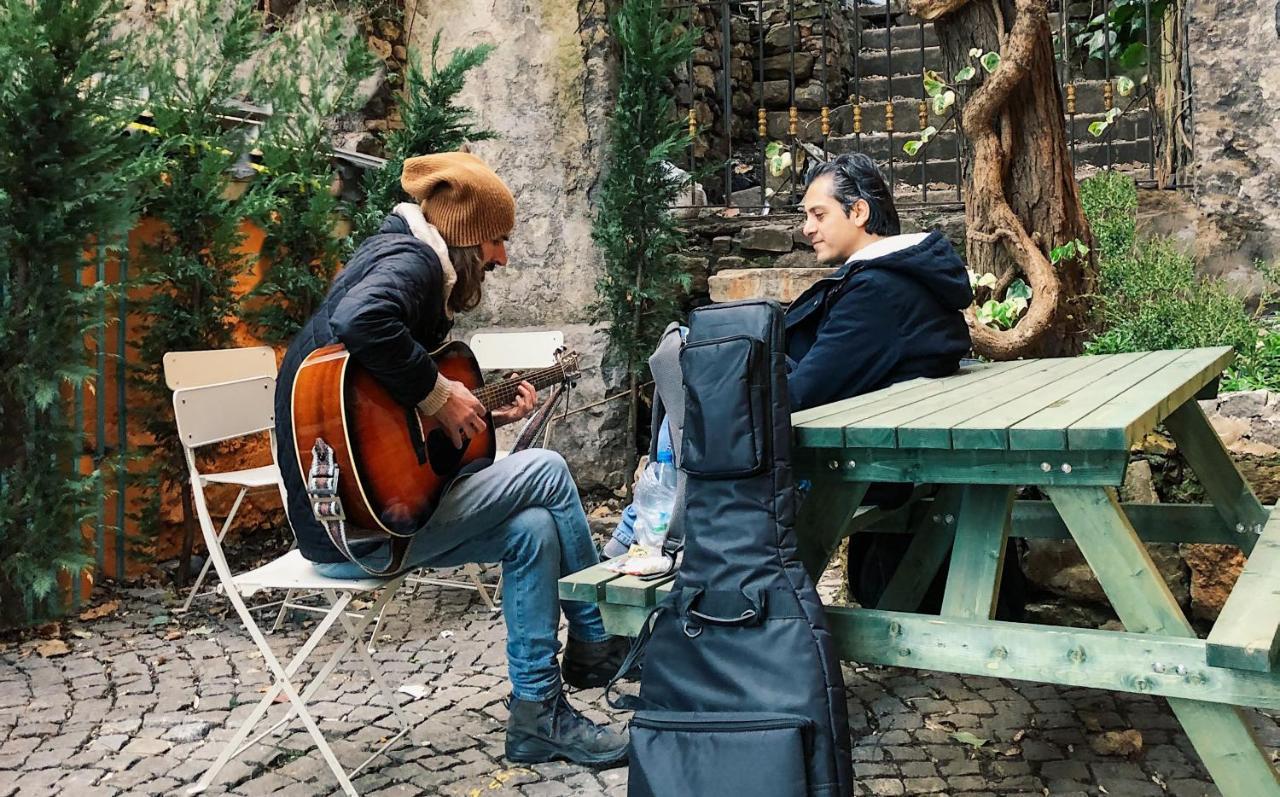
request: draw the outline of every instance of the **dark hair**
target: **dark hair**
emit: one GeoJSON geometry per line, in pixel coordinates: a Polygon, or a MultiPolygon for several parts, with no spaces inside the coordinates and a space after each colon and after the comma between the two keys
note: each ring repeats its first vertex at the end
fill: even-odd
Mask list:
{"type": "Polygon", "coordinates": [[[806,175],[806,188],[819,178],[828,175],[833,178],[832,195],[842,206],[847,216],[859,199],[866,201],[869,208],[869,218],[865,228],[868,234],[883,236],[901,234],[900,222],[893,198],[883,174],[871,158],[863,153],[843,154],[827,162],[815,162],[806,175]]]}
{"type": "Polygon", "coordinates": [[[453,312],[465,312],[474,308],[480,303],[482,296],[482,282],[486,263],[481,253],[480,246],[476,245],[467,247],[449,247],[449,258],[456,274],[456,282],[448,299],[449,309],[453,312]]]}

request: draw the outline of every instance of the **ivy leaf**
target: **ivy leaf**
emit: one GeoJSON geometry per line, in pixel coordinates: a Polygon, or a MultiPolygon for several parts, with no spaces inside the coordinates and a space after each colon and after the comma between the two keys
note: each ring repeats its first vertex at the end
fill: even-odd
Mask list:
{"type": "Polygon", "coordinates": [[[1114,107],[1106,112],[1106,120],[1108,123],[1115,122],[1113,121],[1123,114],[1122,108],[1114,107]]]}
{"type": "Polygon", "coordinates": [[[938,132],[937,128],[931,125],[922,130],[920,134],[921,138],[920,139],[921,144],[928,143],[938,132]]]}
{"type": "Polygon", "coordinates": [[[1023,279],[1016,279],[1010,285],[1006,293],[1006,299],[1020,299],[1028,301],[1032,298],[1032,291],[1029,285],[1023,279]]]}
{"type": "Polygon", "coordinates": [[[1134,69],[1139,68],[1145,65],[1147,61],[1147,48],[1144,42],[1136,42],[1127,46],[1119,55],[1117,61],[1122,68],[1129,69],[1134,69]]]}
{"type": "Polygon", "coordinates": [[[935,71],[929,70],[923,77],[923,87],[928,97],[937,97],[943,90],[945,86],[935,71]]]}
{"type": "Polygon", "coordinates": [[[983,53],[982,49],[974,47],[976,48],[971,48],[968,52],[969,57],[972,58],[980,57],[983,53]]]}
{"type": "Polygon", "coordinates": [[[941,115],[956,102],[956,95],[954,91],[949,90],[933,98],[933,111],[935,115],[941,115]]]}
{"type": "Polygon", "coordinates": [[[994,316],[998,303],[993,300],[989,300],[982,305],[977,311],[976,315],[978,322],[988,326],[993,324],[994,320],[994,316]]]}
{"type": "Polygon", "coordinates": [[[1088,129],[1089,133],[1096,138],[1097,137],[1101,137],[1108,127],[1109,123],[1101,121],[1095,121],[1089,124],[1088,129]]]}
{"type": "Polygon", "coordinates": [[[1055,265],[1064,259],[1071,256],[1074,249],[1074,241],[1051,249],[1049,257],[1051,264],[1055,265]]]}
{"type": "Polygon", "coordinates": [[[1001,56],[995,51],[984,53],[979,60],[983,68],[989,73],[993,72],[1001,65],[1001,56]]]}
{"type": "Polygon", "coordinates": [[[1077,253],[1080,255],[1086,255],[1092,250],[1082,242],[1077,239],[1073,241],[1076,248],[1077,253]]]}
{"type": "Polygon", "coordinates": [[[766,145],[765,152],[766,157],[771,159],[778,157],[782,150],[782,144],[778,141],[771,141],[766,145]]]}
{"type": "Polygon", "coordinates": [[[971,79],[976,75],[976,69],[972,66],[966,66],[955,74],[954,80],[961,83],[966,82],[971,79]]]}
{"type": "Polygon", "coordinates": [[[994,274],[988,273],[984,273],[977,279],[977,285],[980,287],[994,288],[998,282],[994,274]]]}
{"type": "Polygon", "coordinates": [[[1121,96],[1130,96],[1133,92],[1135,85],[1134,81],[1130,78],[1126,76],[1121,76],[1117,78],[1117,90],[1121,96]]]}
{"type": "Polygon", "coordinates": [[[913,140],[915,139],[904,142],[903,149],[906,154],[911,157],[915,157],[924,142],[920,140],[913,140]]]}

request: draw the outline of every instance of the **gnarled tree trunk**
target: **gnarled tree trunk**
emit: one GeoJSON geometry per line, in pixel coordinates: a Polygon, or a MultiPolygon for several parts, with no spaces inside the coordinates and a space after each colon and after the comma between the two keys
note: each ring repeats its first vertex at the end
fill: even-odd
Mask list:
{"type": "Polygon", "coordinates": [[[974,48],[1001,53],[1001,64],[966,96],[960,121],[971,144],[965,162],[966,189],[967,257],[970,268],[979,273],[994,273],[999,279],[997,294],[1019,275],[1033,288],[1028,313],[1010,330],[997,330],[977,323],[973,309],[967,312],[976,352],[995,359],[1078,353],[1087,318],[1082,297],[1090,288],[1091,258],[1073,258],[1050,264],[1049,249],[1077,240],[1091,246],[1091,237],[1080,203],[1066,136],[1061,89],[1056,79],[1047,0],[906,0],[911,13],[934,22],[948,65],[947,80],[962,67],[975,63],[968,53],[974,48]]]}

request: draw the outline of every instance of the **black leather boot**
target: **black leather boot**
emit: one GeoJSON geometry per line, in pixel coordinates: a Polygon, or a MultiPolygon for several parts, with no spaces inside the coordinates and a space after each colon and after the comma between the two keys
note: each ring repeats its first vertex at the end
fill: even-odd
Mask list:
{"type": "MultiPolygon", "coordinates": [[[[631,647],[631,640],[623,636],[615,636],[601,642],[582,642],[569,637],[563,657],[562,672],[564,682],[576,688],[593,688],[604,687],[619,670],[631,647]]],[[[634,678],[638,673],[638,669],[629,677],[634,678]]]]}
{"type": "Polygon", "coordinates": [[[627,757],[628,737],[594,724],[569,704],[562,693],[543,701],[524,701],[513,697],[510,702],[505,753],[506,758],[513,763],[541,763],[560,760],[597,768],[608,768],[625,764],[627,757]]]}

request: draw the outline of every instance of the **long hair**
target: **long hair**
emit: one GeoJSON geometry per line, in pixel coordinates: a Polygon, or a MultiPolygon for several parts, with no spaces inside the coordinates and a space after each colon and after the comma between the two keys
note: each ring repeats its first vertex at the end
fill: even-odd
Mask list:
{"type": "Polygon", "coordinates": [[[478,246],[450,247],[449,258],[456,272],[457,280],[449,296],[448,302],[449,310],[455,313],[468,311],[474,308],[480,303],[482,296],[482,281],[486,263],[478,246]]]}

